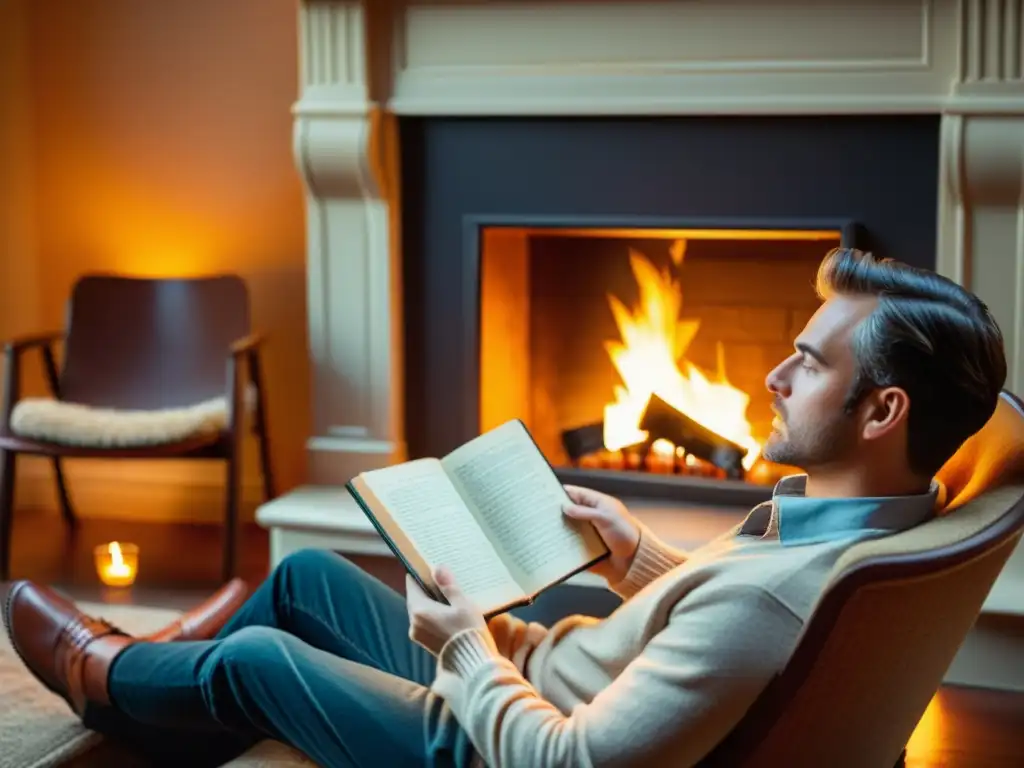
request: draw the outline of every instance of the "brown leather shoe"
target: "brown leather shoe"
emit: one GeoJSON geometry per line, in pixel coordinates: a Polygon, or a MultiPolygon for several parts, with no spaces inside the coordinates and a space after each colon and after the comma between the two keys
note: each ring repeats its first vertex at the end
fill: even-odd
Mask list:
{"type": "Polygon", "coordinates": [[[107,680],[111,662],[124,649],[135,640],[104,620],[93,618],[79,611],[73,603],[49,588],[21,580],[11,587],[4,604],[4,620],[12,646],[27,667],[48,689],[64,698],[76,713],[83,714],[87,702],[110,705],[107,680]]]}
{"type": "Polygon", "coordinates": [[[141,641],[154,642],[165,642],[207,640],[214,638],[223,627],[245,602],[249,594],[249,587],[243,579],[235,578],[226,584],[200,605],[184,614],[179,618],[156,632],[137,638],[141,641]]]}

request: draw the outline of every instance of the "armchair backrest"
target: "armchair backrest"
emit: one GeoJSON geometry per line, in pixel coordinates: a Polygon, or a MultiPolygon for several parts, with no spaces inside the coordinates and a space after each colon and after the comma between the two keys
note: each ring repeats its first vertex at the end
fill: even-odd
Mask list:
{"type": "Polygon", "coordinates": [[[191,405],[227,393],[227,360],[231,343],[250,333],[250,314],[247,287],[239,277],[231,275],[180,279],[160,279],[91,274],[77,280],[68,304],[67,332],[60,378],[60,395],[63,400],[94,406],[128,409],[156,409],[191,405]]]}
{"type": "Polygon", "coordinates": [[[855,545],[840,558],[799,640],[791,660],[729,736],[702,762],[702,766],[791,767],[828,765],[832,768],[894,765],[977,616],[993,584],[1024,531],[1024,405],[1012,395],[1004,392],[993,416],[984,428],[969,439],[938,474],[947,491],[945,513],[912,530],[855,545]]]}

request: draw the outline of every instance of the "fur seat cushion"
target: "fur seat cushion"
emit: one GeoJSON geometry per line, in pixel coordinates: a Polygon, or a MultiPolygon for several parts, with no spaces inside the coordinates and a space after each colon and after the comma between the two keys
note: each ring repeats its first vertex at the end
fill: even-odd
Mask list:
{"type": "Polygon", "coordinates": [[[223,396],[185,407],[150,411],[101,408],[43,398],[26,398],[16,404],[11,415],[11,431],[20,437],[64,445],[102,449],[129,448],[169,444],[200,436],[213,436],[227,426],[227,400],[223,396]]]}

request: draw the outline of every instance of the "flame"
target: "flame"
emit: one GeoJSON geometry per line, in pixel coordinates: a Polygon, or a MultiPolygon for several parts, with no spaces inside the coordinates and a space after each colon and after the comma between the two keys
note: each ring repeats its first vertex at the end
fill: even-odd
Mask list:
{"type": "MultiPolygon", "coordinates": [[[[632,312],[615,296],[609,295],[608,300],[622,341],[606,341],[605,347],[622,381],[614,390],[615,401],[604,406],[604,441],[606,449],[614,451],[644,441],[648,435],[638,427],[650,395],[656,394],[667,403],[709,429],[747,449],[742,465],[748,470],[754,465],[762,448],[754,437],[746,413],[750,397],[729,383],[725,374],[723,348],[718,344],[718,370],[712,378],[686,359],[686,352],[700,326],[699,320],[680,320],[683,299],[681,285],[667,268],[660,272],[641,252],[629,250],[630,265],[640,290],[639,304],[632,312]]],[[[680,265],[685,255],[685,241],[678,241],[671,250],[673,264],[680,265]]]]}
{"type": "Polygon", "coordinates": [[[111,558],[111,562],[109,568],[109,572],[113,575],[129,575],[130,569],[124,560],[122,551],[118,542],[111,542],[108,546],[108,551],[111,558]]]}

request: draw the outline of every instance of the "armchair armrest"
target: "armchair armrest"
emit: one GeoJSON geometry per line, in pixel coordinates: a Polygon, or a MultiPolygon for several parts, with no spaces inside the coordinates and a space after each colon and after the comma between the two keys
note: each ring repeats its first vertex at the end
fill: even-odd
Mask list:
{"type": "Polygon", "coordinates": [[[64,339],[65,335],[64,331],[54,331],[28,335],[9,340],[4,343],[4,350],[9,354],[19,354],[26,350],[37,347],[45,347],[51,344],[64,339]]]}
{"type": "Polygon", "coordinates": [[[249,335],[233,342],[230,348],[230,356],[235,357],[256,351],[265,341],[265,334],[259,333],[253,333],[249,335]]]}
{"type": "Polygon", "coordinates": [[[51,344],[66,337],[63,332],[48,332],[21,337],[7,341],[3,346],[5,362],[3,380],[3,399],[0,403],[0,434],[8,434],[11,413],[20,396],[20,364],[22,353],[33,348],[39,348],[42,353],[48,384],[54,396],[59,397],[59,383],[56,364],[51,344]]]}
{"type": "Polygon", "coordinates": [[[266,338],[264,333],[255,332],[232,343],[227,360],[227,380],[230,412],[233,418],[242,408],[246,395],[243,391],[243,380],[240,370],[243,365],[248,369],[249,378],[254,389],[255,401],[255,417],[254,430],[264,430],[265,410],[260,355],[260,349],[266,338]]]}

